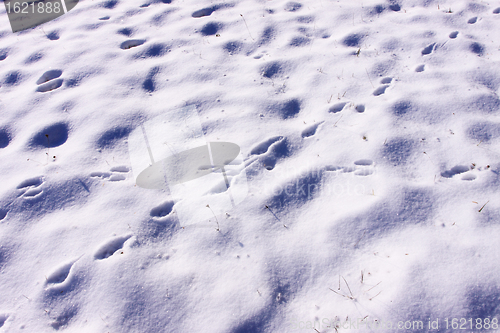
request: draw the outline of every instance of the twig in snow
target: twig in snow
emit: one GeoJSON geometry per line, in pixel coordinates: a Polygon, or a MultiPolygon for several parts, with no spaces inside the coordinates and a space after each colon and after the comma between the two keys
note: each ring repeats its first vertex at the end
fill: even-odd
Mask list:
{"type": "Polygon", "coordinates": [[[480,208],[478,212],[481,212],[486,205],[489,201],[487,202],[480,208]]]}
{"type": "Polygon", "coordinates": [[[243,19],[246,27],[252,40],[254,40],[254,39],[251,34],[245,19],[244,18],[242,14],[239,15],[243,18],[243,19]]]}
{"type": "Polygon", "coordinates": [[[370,300],[370,301],[376,297],[381,294],[382,291],[379,292],[379,293],[374,296],[368,299],[370,300]]]}
{"type": "Polygon", "coordinates": [[[373,84],[366,68],[365,67],[365,71],[370,82],[373,88],[375,89],[374,85],[373,84]]]}
{"type": "Polygon", "coordinates": [[[285,224],[281,222],[281,221],[276,215],[270,208],[268,205],[265,205],[265,208],[269,210],[280,223],[282,223],[285,228],[288,228],[285,224]]]}
{"type": "Polygon", "coordinates": [[[215,219],[216,219],[217,225],[217,226],[216,230],[220,232],[220,228],[218,220],[215,214],[209,205],[208,203],[207,205],[205,206],[211,210],[213,214],[215,219]]]}

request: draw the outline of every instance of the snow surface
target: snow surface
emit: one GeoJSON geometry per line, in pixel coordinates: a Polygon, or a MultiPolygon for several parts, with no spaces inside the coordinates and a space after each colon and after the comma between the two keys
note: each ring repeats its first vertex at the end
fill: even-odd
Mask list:
{"type": "Polygon", "coordinates": [[[169,1],[81,0],[70,13],[36,28],[12,34],[4,7],[0,13],[0,332],[284,332],[457,331],[445,326],[445,318],[496,320],[500,309],[500,204],[498,188],[500,180],[500,1],[366,0],[313,0],[169,1]],[[247,198],[231,210],[196,225],[181,227],[175,211],[177,203],[167,189],[146,189],[136,186],[128,144],[128,134],[159,115],[177,115],[184,106],[196,107],[206,141],[233,142],[241,147],[249,190],[247,198]],[[367,328],[376,323],[421,322],[424,329],[367,328]],[[439,327],[428,328],[437,319],[439,327]]]}

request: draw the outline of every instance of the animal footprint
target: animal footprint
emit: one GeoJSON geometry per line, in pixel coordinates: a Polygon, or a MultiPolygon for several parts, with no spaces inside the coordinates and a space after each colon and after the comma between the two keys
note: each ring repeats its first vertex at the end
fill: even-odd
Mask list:
{"type": "Polygon", "coordinates": [[[315,135],[316,132],[318,128],[323,122],[319,122],[321,123],[314,124],[309,126],[305,129],[303,130],[301,135],[302,135],[303,138],[309,137],[315,135]]]}
{"type": "Polygon", "coordinates": [[[356,167],[354,174],[360,176],[367,176],[373,174],[374,170],[373,169],[374,163],[372,160],[368,159],[361,159],[363,160],[358,160],[354,162],[354,163],[356,167]]]}
{"type": "Polygon", "coordinates": [[[0,149],[6,148],[10,143],[11,141],[11,135],[7,129],[0,129],[0,149]]]}
{"type": "Polygon", "coordinates": [[[192,13],[192,17],[195,18],[199,18],[207,16],[209,16],[217,9],[214,7],[207,7],[209,8],[204,8],[196,11],[192,13]]]}
{"type": "Polygon", "coordinates": [[[9,316],[6,314],[0,314],[0,328],[3,327],[9,316]]]}
{"type": "Polygon", "coordinates": [[[97,178],[106,179],[113,182],[118,181],[122,181],[126,179],[126,175],[129,171],[129,168],[125,166],[115,166],[117,167],[112,167],[109,172],[92,172],[89,177],[97,178]]]}
{"type": "Polygon", "coordinates": [[[469,172],[469,167],[467,166],[462,165],[458,165],[448,170],[447,170],[441,173],[441,176],[446,178],[450,178],[454,176],[455,175],[467,172],[468,170],[469,172]]]}
{"type": "Polygon", "coordinates": [[[271,145],[272,145],[278,141],[282,140],[284,138],[281,136],[278,136],[267,139],[267,140],[260,143],[254,147],[251,151],[251,155],[260,155],[266,153],[271,145]]]}
{"type": "Polygon", "coordinates": [[[0,209],[0,221],[6,218],[7,214],[8,214],[8,210],[2,209],[0,209]]]}
{"type": "Polygon", "coordinates": [[[131,234],[123,236],[115,237],[112,239],[101,245],[95,253],[94,256],[95,259],[102,260],[108,258],[114,254],[114,253],[122,248],[124,244],[132,235],[129,235],[131,234]]]}
{"type": "Polygon", "coordinates": [[[58,78],[63,74],[62,70],[50,70],[41,75],[42,76],[37,80],[36,84],[40,86],[37,89],[38,92],[46,92],[54,90],[62,86],[63,80],[64,79],[58,78]]]}
{"type": "Polygon", "coordinates": [[[437,43],[432,43],[434,44],[431,44],[424,48],[421,52],[422,55],[428,55],[432,53],[435,48],[436,44],[437,43]]]}
{"type": "Polygon", "coordinates": [[[329,112],[332,113],[337,113],[343,110],[347,102],[341,102],[343,103],[338,103],[329,108],[329,112]]]}
{"type": "Polygon", "coordinates": [[[445,178],[451,178],[456,175],[460,174],[464,174],[461,178],[462,180],[469,181],[476,180],[477,176],[469,172],[471,169],[470,167],[463,165],[458,165],[448,170],[447,170],[441,173],[441,176],[445,178]]]}
{"type": "Polygon", "coordinates": [[[385,93],[386,89],[389,88],[390,84],[391,83],[393,79],[389,77],[386,77],[381,80],[381,82],[382,86],[378,87],[373,93],[374,96],[379,96],[385,93]]]}
{"type": "Polygon", "coordinates": [[[22,192],[21,196],[25,198],[32,198],[42,193],[43,191],[42,186],[43,182],[43,178],[41,177],[37,177],[35,178],[27,179],[17,186],[17,189],[22,191],[22,192]]]}
{"type": "Polygon", "coordinates": [[[70,282],[70,278],[69,280],[68,277],[74,264],[78,259],[67,263],[66,263],[58,267],[50,274],[46,277],[46,285],[54,287],[55,286],[61,286],[61,284],[70,282]]]}
{"type": "Polygon", "coordinates": [[[357,104],[359,105],[356,105],[355,109],[358,113],[362,113],[365,112],[365,105],[361,104],[357,104]]]}
{"type": "Polygon", "coordinates": [[[340,171],[343,173],[352,173],[357,176],[368,176],[374,174],[374,162],[369,159],[361,159],[363,160],[358,160],[354,162],[354,166],[348,166],[344,167],[338,166],[332,166],[330,165],[325,167],[325,171],[332,172],[340,171]]]}
{"type": "Polygon", "coordinates": [[[152,209],[150,213],[150,216],[159,218],[164,217],[168,215],[172,212],[174,204],[174,202],[172,201],[168,201],[152,209]]]}
{"type": "Polygon", "coordinates": [[[379,87],[373,92],[374,97],[375,96],[379,96],[385,93],[386,89],[390,86],[388,85],[384,85],[379,87]]]}
{"type": "Polygon", "coordinates": [[[231,7],[231,5],[214,5],[214,6],[201,9],[196,11],[192,13],[192,17],[195,18],[199,18],[207,16],[209,16],[215,11],[225,7],[231,7]]]}
{"type": "Polygon", "coordinates": [[[478,18],[476,17],[472,17],[474,18],[469,19],[467,23],[470,24],[474,24],[476,23],[478,18]]]}
{"type": "Polygon", "coordinates": [[[147,41],[143,39],[134,39],[132,40],[128,40],[121,43],[120,48],[124,50],[127,50],[141,45],[145,43],[147,41]]]}
{"type": "Polygon", "coordinates": [[[459,33],[458,31],[454,31],[450,33],[449,36],[450,39],[454,39],[457,38],[457,37],[459,33]]]}
{"type": "Polygon", "coordinates": [[[277,136],[266,140],[254,147],[251,151],[251,155],[261,155],[260,159],[262,163],[267,170],[273,170],[278,158],[282,157],[287,155],[287,148],[286,139],[281,136],[277,136]]]}

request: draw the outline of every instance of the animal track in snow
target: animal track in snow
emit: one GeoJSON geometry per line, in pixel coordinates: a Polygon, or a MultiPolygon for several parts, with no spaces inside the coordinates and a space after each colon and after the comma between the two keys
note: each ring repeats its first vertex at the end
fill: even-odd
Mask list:
{"type": "MultiPolygon", "coordinates": [[[[459,174],[464,174],[461,178],[462,180],[469,181],[475,180],[478,177],[472,173],[468,172],[473,169],[467,166],[463,165],[458,165],[453,167],[449,170],[447,170],[441,173],[441,176],[445,178],[451,178],[459,174]]],[[[479,171],[482,168],[478,168],[479,171]]]]}
{"type": "Polygon", "coordinates": [[[145,43],[147,41],[143,39],[131,39],[133,40],[128,40],[121,43],[120,46],[121,49],[126,50],[139,46],[145,43]]]}
{"type": "Polygon", "coordinates": [[[42,186],[43,182],[43,178],[41,177],[37,177],[35,178],[31,178],[24,181],[20,184],[17,187],[17,189],[22,191],[21,197],[25,198],[31,198],[36,196],[42,193],[43,191],[42,186]]]}
{"type": "Polygon", "coordinates": [[[449,36],[450,39],[454,39],[457,38],[457,37],[459,33],[458,31],[454,31],[450,33],[449,36]]]}
{"type": "Polygon", "coordinates": [[[360,159],[362,160],[358,160],[354,162],[355,165],[362,166],[368,166],[373,165],[373,161],[368,159],[360,159]]]}
{"type": "Polygon", "coordinates": [[[108,241],[102,244],[96,251],[94,255],[95,260],[96,259],[101,260],[108,258],[114,254],[114,253],[122,248],[124,244],[132,235],[128,234],[130,235],[127,235],[115,237],[108,241]]]}
{"type": "Polygon", "coordinates": [[[8,211],[9,210],[4,209],[0,209],[0,221],[4,219],[5,219],[6,215],[7,217],[8,211]]]}
{"type": "Polygon", "coordinates": [[[415,72],[423,72],[425,69],[425,65],[423,64],[418,66],[417,66],[415,70],[415,72]]]}
{"type": "Polygon", "coordinates": [[[469,171],[469,166],[459,165],[452,168],[441,173],[441,177],[442,176],[446,178],[450,178],[457,174],[465,173],[465,172],[469,171]]]}
{"type": "Polygon", "coordinates": [[[109,177],[109,181],[115,182],[118,181],[122,181],[126,179],[126,176],[122,175],[111,175],[113,176],[109,177]]]}
{"type": "Polygon", "coordinates": [[[305,138],[315,135],[316,132],[318,128],[323,122],[321,122],[309,126],[305,129],[302,131],[301,135],[304,139],[305,138]]]}
{"type": "Polygon", "coordinates": [[[474,24],[476,23],[478,18],[476,17],[472,17],[474,18],[469,19],[467,23],[470,24],[474,24]]]}
{"type": "Polygon", "coordinates": [[[192,13],[192,17],[195,18],[199,18],[207,16],[210,16],[214,11],[227,7],[231,7],[234,5],[228,4],[219,4],[211,7],[207,7],[196,11],[192,13]]]}
{"type": "Polygon", "coordinates": [[[217,9],[214,5],[214,7],[210,7],[201,9],[196,11],[192,13],[192,17],[195,18],[199,18],[207,16],[209,16],[217,9]]]}
{"type": "Polygon", "coordinates": [[[37,80],[36,84],[40,86],[37,89],[38,92],[46,92],[54,90],[62,86],[62,84],[64,80],[60,78],[58,78],[62,75],[63,71],[61,70],[49,70],[42,74],[42,76],[37,80]]]}
{"type": "Polygon", "coordinates": [[[369,159],[363,159],[353,162],[354,166],[337,166],[329,165],[325,167],[325,171],[332,172],[340,171],[343,173],[349,173],[353,172],[357,176],[368,176],[374,174],[374,162],[369,159]]]}
{"type": "Polygon", "coordinates": [[[260,160],[264,167],[268,170],[273,170],[277,162],[278,158],[284,157],[288,155],[288,147],[286,142],[286,138],[280,136],[276,136],[278,137],[273,137],[262,142],[256,146],[251,150],[251,155],[260,155],[260,160]]]}
{"type": "Polygon", "coordinates": [[[6,314],[0,314],[0,328],[3,327],[3,326],[8,318],[9,316],[6,314]]]}
{"type": "Polygon", "coordinates": [[[493,14],[500,14],[500,7],[497,8],[493,10],[493,14]]]}
{"type": "Polygon", "coordinates": [[[62,86],[64,80],[62,79],[57,79],[39,86],[37,89],[38,92],[48,92],[57,89],[62,86]]]}
{"type": "Polygon", "coordinates": [[[50,274],[46,277],[46,285],[51,286],[56,286],[68,281],[68,277],[70,274],[71,269],[77,260],[75,260],[68,263],[66,263],[58,267],[50,274]]]}
{"type": "Polygon", "coordinates": [[[389,84],[391,83],[393,79],[390,77],[385,77],[381,80],[381,84],[389,84]]]}
{"type": "Polygon", "coordinates": [[[110,177],[111,175],[111,173],[107,172],[92,172],[90,175],[90,177],[97,178],[101,178],[106,179],[110,177]]]}
{"type": "Polygon", "coordinates": [[[283,139],[283,137],[281,136],[277,136],[268,139],[258,144],[253,148],[251,150],[250,154],[253,155],[260,155],[266,153],[271,145],[283,139]]]}
{"type": "Polygon", "coordinates": [[[358,113],[362,113],[365,112],[365,105],[361,104],[357,104],[359,105],[356,105],[355,109],[358,113]]]}
{"type": "Polygon", "coordinates": [[[332,113],[337,113],[343,110],[345,106],[346,104],[347,106],[347,102],[340,102],[342,103],[338,103],[329,108],[329,112],[332,113]]]}
{"type": "Polygon", "coordinates": [[[379,96],[385,93],[386,89],[389,88],[390,85],[393,79],[390,77],[384,77],[381,81],[382,86],[378,87],[373,93],[374,96],[379,96]]]}
{"type": "Polygon", "coordinates": [[[169,215],[173,210],[174,202],[172,201],[167,201],[158,206],[153,208],[150,213],[150,216],[155,217],[161,218],[169,215]]]}
{"type": "Polygon", "coordinates": [[[0,129],[0,149],[5,148],[9,145],[11,140],[11,136],[8,130],[6,129],[0,129]]]}
{"type": "Polygon", "coordinates": [[[97,178],[106,179],[113,182],[118,181],[122,181],[126,179],[126,174],[130,171],[128,167],[124,166],[115,166],[110,169],[110,172],[92,172],[89,177],[97,178]]]}
{"type": "Polygon", "coordinates": [[[436,44],[437,43],[432,43],[434,44],[431,44],[424,48],[421,52],[422,55],[428,55],[432,53],[435,48],[436,44]]]}
{"type": "Polygon", "coordinates": [[[390,86],[388,85],[384,85],[379,87],[373,92],[374,97],[375,96],[379,96],[385,93],[386,89],[390,86]]]}
{"type": "Polygon", "coordinates": [[[124,166],[117,166],[113,167],[109,170],[112,172],[128,173],[130,171],[128,167],[124,166]]]}
{"type": "Polygon", "coordinates": [[[42,76],[37,80],[36,84],[39,85],[47,82],[54,79],[58,78],[62,75],[63,71],[61,70],[49,70],[42,74],[42,76]]]}

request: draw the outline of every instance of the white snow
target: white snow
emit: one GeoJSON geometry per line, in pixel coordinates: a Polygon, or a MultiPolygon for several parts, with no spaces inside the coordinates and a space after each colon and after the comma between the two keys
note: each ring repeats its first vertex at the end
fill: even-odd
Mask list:
{"type": "MultiPolygon", "coordinates": [[[[453,317],[469,331],[497,331],[500,306],[500,96],[500,1],[430,0],[242,0],[238,1],[150,0],[81,0],[73,10],[53,21],[25,31],[12,33],[4,6],[0,14],[0,332],[252,332],[454,332],[453,317]],[[191,149],[199,141],[236,143],[241,149],[243,171],[227,171],[231,186],[246,179],[249,195],[233,209],[207,208],[203,199],[192,205],[192,216],[211,216],[209,220],[184,225],[175,210],[190,198],[173,197],[168,189],[146,189],[136,185],[137,174],[150,162],[133,157],[129,135],[154,119],[181,119],[186,106],[196,108],[202,135],[183,132],[183,144],[191,149]]],[[[219,171],[219,183],[199,177],[200,193],[220,198],[227,192],[219,171]]],[[[170,132],[150,138],[155,149],[172,149],[170,132]]]]}

